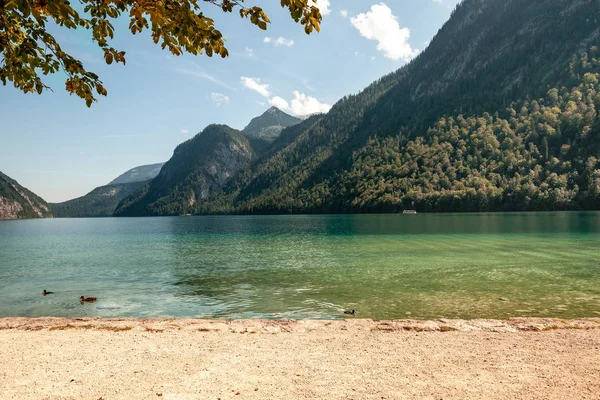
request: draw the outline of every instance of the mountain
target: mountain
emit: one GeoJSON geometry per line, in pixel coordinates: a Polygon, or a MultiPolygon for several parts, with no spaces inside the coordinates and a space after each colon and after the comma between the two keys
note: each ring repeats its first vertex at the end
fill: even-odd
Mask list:
{"type": "Polygon", "coordinates": [[[1,172],[0,173],[0,220],[13,219],[40,218],[52,218],[53,216],[47,203],[41,198],[20,185],[17,182],[1,172]]]}
{"type": "MultiPolygon", "coordinates": [[[[463,0],[425,50],[400,70],[381,78],[356,95],[345,96],[325,115],[318,115],[284,130],[219,188],[188,203],[185,213],[299,213],[394,212],[413,207],[420,211],[482,211],[600,209],[600,83],[600,3],[590,0],[463,0]]],[[[174,214],[167,197],[160,208],[153,208],[153,215],[174,214]]],[[[129,209],[136,210],[133,198],[129,209]]],[[[181,181],[189,179],[183,175],[176,178],[181,181]]]]}
{"type": "Polygon", "coordinates": [[[61,203],[52,203],[50,206],[56,218],[82,218],[111,217],[120,201],[124,198],[130,195],[150,181],[146,180],[141,182],[135,182],[116,184],[111,184],[96,188],[84,196],[61,203]]]}
{"type": "Polygon", "coordinates": [[[176,148],[172,157],[163,167],[158,176],[137,192],[121,201],[115,213],[118,216],[145,215],[181,215],[193,210],[196,203],[207,199],[225,183],[228,179],[239,171],[251,161],[254,155],[254,151],[247,137],[241,132],[224,125],[210,125],[203,131],[191,139],[181,144],[176,148]]]}
{"type": "Polygon", "coordinates": [[[271,107],[264,113],[260,116],[252,119],[248,126],[245,127],[242,132],[250,138],[255,138],[269,140],[275,139],[281,132],[285,128],[296,125],[303,120],[289,115],[275,107],[271,107]]]}
{"type": "Polygon", "coordinates": [[[600,129],[596,110],[600,107],[597,82],[599,69],[600,5],[593,1],[551,0],[530,1],[464,0],[456,9],[425,51],[403,68],[378,80],[357,95],[344,97],[324,116],[273,155],[257,161],[243,178],[229,185],[217,198],[198,205],[198,212],[274,213],[396,212],[409,207],[424,211],[476,211],[580,209],[599,208],[600,129]]]}
{"type": "Polygon", "coordinates": [[[134,168],[124,173],[109,183],[109,185],[124,184],[129,183],[133,183],[151,180],[158,175],[164,163],[155,164],[140,166],[134,168]]]}
{"type": "Polygon", "coordinates": [[[112,181],[107,185],[96,188],[84,196],[75,199],[60,203],[52,203],[50,206],[55,216],[59,218],[80,218],[111,217],[120,201],[148,183],[152,179],[158,175],[164,163],[157,164],[139,166],[124,173],[112,181]]]}

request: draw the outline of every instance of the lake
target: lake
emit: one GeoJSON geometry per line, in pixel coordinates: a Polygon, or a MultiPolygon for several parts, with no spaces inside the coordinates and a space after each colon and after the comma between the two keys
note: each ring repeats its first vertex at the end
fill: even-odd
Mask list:
{"type": "Polygon", "coordinates": [[[220,216],[159,218],[55,219],[0,222],[0,316],[118,317],[269,318],[341,318],[343,309],[356,309],[358,318],[506,318],[516,316],[567,317],[600,317],[600,212],[550,212],[538,213],[287,216],[220,216]],[[79,304],[79,296],[98,296],[98,303],[79,304]],[[44,289],[56,294],[42,297],[44,289]]]}

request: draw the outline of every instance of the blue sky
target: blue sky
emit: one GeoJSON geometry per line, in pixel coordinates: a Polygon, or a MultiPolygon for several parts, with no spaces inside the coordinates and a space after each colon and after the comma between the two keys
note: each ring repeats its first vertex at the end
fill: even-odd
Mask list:
{"type": "Polygon", "coordinates": [[[49,202],[65,201],[85,194],[94,188],[105,184],[132,167],[168,160],[176,146],[212,123],[222,123],[241,129],[273,104],[293,115],[325,110],[345,95],[358,92],[376,79],[401,67],[422,49],[449,17],[458,0],[319,0],[318,5],[325,10],[321,33],[305,34],[301,25],[295,25],[276,0],[259,2],[248,0],[247,5],[261,4],[272,21],[265,33],[236,14],[224,14],[208,5],[205,13],[215,19],[217,27],[223,32],[230,55],[227,59],[187,55],[176,57],[154,45],[147,33],[133,36],[126,31],[127,21],[119,21],[113,46],[127,52],[127,65],[105,65],[101,52],[89,38],[89,32],[56,30],[56,37],[66,50],[83,61],[86,68],[98,74],[108,91],[108,97],[103,97],[89,109],[79,97],[69,96],[64,89],[64,73],[44,78],[54,91],[42,95],[24,94],[8,85],[0,87],[0,170],[49,202]]]}

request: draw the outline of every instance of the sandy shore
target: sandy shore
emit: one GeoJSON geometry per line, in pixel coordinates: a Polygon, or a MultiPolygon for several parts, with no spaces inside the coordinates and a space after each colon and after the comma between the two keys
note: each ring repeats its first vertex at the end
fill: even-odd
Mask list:
{"type": "Polygon", "coordinates": [[[0,398],[7,399],[325,399],[600,399],[600,319],[562,320],[545,319],[404,321],[349,320],[345,321],[244,321],[96,319],[0,318],[0,398]]]}

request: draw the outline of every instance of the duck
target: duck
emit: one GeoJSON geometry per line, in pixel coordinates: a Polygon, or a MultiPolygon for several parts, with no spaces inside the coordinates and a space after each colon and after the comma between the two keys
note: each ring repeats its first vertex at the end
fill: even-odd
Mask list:
{"type": "Polygon", "coordinates": [[[348,315],[352,315],[356,314],[356,312],[353,308],[352,310],[344,310],[343,313],[348,315]]]}
{"type": "Polygon", "coordinates": [[[44,296],[52,294],[53,294],[55,293],[50,291],[44,290],[43,293],[44,296]]]}
{"type": "Polygon", "coordinates": [[[80,299],[81,302],[96,302],[97,300],[97,298],[95,297],[87,297],[81,296],[80,299]]]}

